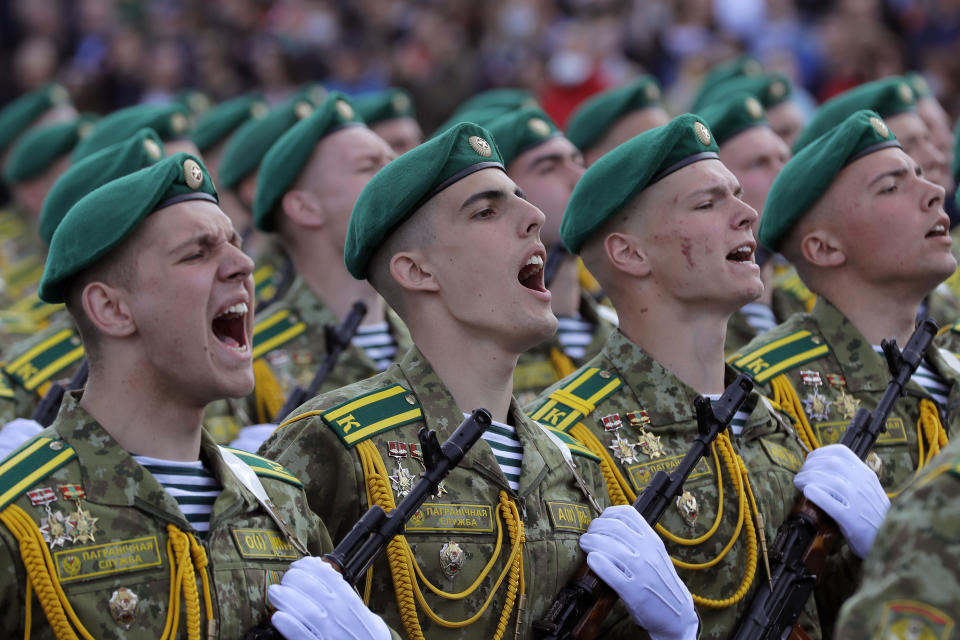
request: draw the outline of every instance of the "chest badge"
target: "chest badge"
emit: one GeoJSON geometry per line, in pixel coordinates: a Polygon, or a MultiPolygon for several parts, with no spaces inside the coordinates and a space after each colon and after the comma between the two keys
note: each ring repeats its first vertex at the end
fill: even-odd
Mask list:
{"type": "Polygon", "coordinates": [[[820,391],[819,386],[815,386],[812,390],[802,401],[803,407],[805,412],[809,418],[814,421],[824,421],[828,419],[829,415],[829,410],[833,403],[827,400],[825,396],[820,391]]]}
{"type": "Polygon", "coordinates": [[[395,473],[389,477],[391,481],[393,490],[397,497],[402,498],[409,494],[413,487],[414,477],[403,465],[401,461],[409,455],[409,451],[407,443],[395,441],[390,441],[387,443],[388,451],[388,455],[397,460],[397,468],[395,473]]]}
{"type": "Polygon", "coordinates": [[[615,431],[613,443],[607,447],[613,451],[615,458],[625,464],[630,464],[637,461],[635,449],[638,446],[621,437],[620,433],[615,431]]]}
{"type": "Polygon", "coordinates": [[[879,477],[882,469],[882,460],[879,455],[875,451],[871,451],[868,455],[865,460],[865,464],[879,477]]]}
{"type": "Polygon", "coordinates": [[[460,573],[465,559],[465,555],[463,550],[455,541],[449,541],[443,545],[440,551],[440,558],[441,568],[444,574],[448,579],[452,580],[460,573]]]}
{"type": "Polygon", "coordinates": [[[677,497],[676,505],[681,517],[687,525],[692,527],[696,522],[698,515],[698,503],[695,496],[689,491],[684,490],[681,496],[677,497]]]}
{"type": "Polygon", "coordinates": [[[135,593],[126,587],[121,587],[113,592],[108,602],[109,609],[112,617],[119,626],[125,630],[129,630],[134,622],[139,599],[135,593]]]}
{"type": "Polygon", "coordinates": [[[633,427],[638,428],[640,432],[638,440],[636,444],[644,454],[651,458],[658,458],[664,456],[665,452],[661,443],[661,436],[655,436],[644,428],[651,422],[648,413],[642,410],[632,412],[626,413],[628,423],[633,427]]]}
{"type": "Polygon", "coordinates": [[[82,501],[85,497],[85,492],[81,485],[75,483],[57,486],[63,498],[74,502],[76,506],[74,513],[70,514],[67,519],[72,528],[71,539],[72,543],[95,542],[95,535],[99,530],[96,523],[100,518],[92,517],[83,510],[82,501]]]}
{"type": "Polygon", "coordinates": [[[47,510],[47,517],[41,520],[40,530],[44,540],[50,546],[51,550],[73,540],[74,525],[69,518],[60,511],[51,511],[48,505],[47,510]]]}

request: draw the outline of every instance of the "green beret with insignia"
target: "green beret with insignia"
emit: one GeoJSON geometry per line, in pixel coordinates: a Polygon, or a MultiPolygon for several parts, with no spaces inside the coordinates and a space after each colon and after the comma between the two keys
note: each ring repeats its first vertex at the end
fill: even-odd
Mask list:
{"type": "Polygon", "coordinates": [[[506,88],[500,88],[483,91],[477,94],[460,104],[454,113],[460,113],[482,109],[494,108],[507,111],[528,106],[538,106],[538,102],[532,93],[526,89],[506,88]]]}
{"type": "Polygon", "coordinates": [[[497,168],[504,170],[502,159],[490,133],[478,125],[471,123],[461,123],[393,160],[372,177],[361,193],[354,207],[347,229],[344,253],[345,264],[349,272],[357,279],[365,279],[370,258],[396,228],[411,216],[428,200],[449,186],[475,172],[487,168],[497,168]]]}
{"type": "Polygon", "coordinates": [[[610,151],[589,167],[576,185],[563,215],[560,232],[564,244],[572,253],[579,253],[583,245],[603,224],[627,205],[645,188],[676,171],[698,161],[718,158],[718,147],[705,121],[694,114],[685,114],[675,118],[666,125],[645,131],[610,151]]]}
{"type": "Polygon", "coordinates": [[[914,71],[910,71],[904,76],[913,91],[918,101],[922,99],[933,97],[933,92],[925,77],[921,73],[914,71]]]}
{"type": "Polygon", "coordinates": [[[70,102],[68,92],[60,85],[53,82],[15,99],[0,110],[0,153],[5,152],[11,143],[48,110],[61,104],[66,104],[70,102]]]}
{"type": "Polygon", "coordinates": [[[192,132],[191,136],[200,151],[206,151],[224,140],[239,127],[252,118],[264,117],[269,110],[261,95],[257,93],[250,93],[224,102],[208,110],[200,116],[192,132]]]}
{"type": "Polygon", "coordinates": [[[28,181],[41,175],[72,150],[83,136],[88,134],[93,126],[91,118],[82,118],[69,122],[61,122],[37,127],[29,130],[11,147],[10,154],[4,167],[3,177],[7,183],[12,184],[28,181]]]}
{"type": "Polygon", "coordinates": [[[803,216],[828,189],[839,172],[847,165],[871,153],[887,148],[901,146],[877,112],[861,110],[852,114],[839,124],[806,146],[785,164],[771,186],[758,229],[758,240],[771,251],[779,251],[783,239],[803,216]]]}
{"type": "Polygon", "coordinates": [[[365,95],[355,100],[355,106],[362,120],[369,125],[388,120],[407,117],[416,118],[412,99],[408,92],[399,88],[391,88],[386,90],[365,95]]]}
{"type": "Polygon", "coordinates": [[[49,245],[56,228],[72,206],[89,193],[106,183],[154,164],[165,156],[160,137],[151,129],[142,129],[125,141],[108,147],[90,155],[72,166],[55,182],[45,199],[39,220],[39,233],[45,244],[49,245]]]}
{"type": "Polygon", "coordinates": [[[765,73],[762,64],[754,57],[747,55],[742,55],[734,59],[715,66],[710,70],[697,92],[693,102],[694,106],[705,106],[704,97],[716,88],[730,80],[746,76],[757,76],[765,73]]]}
{"type": "Polygon", "coordinates": [[[777,73],[764,74],[733,78],[716,86],[710,91],[706,93],[694,104],[693,109],[699,113],[703,109],[719,100],[723,100],[736,93],[749,93],[755,96],[765,109],[769,109],[789,99],[792,94],[792,85],[790,81],[785,75],[777,73]]]}
{"type": "Polygon", "coordinates": [[[64,303],[71,280],[78,274],[96,263],[131,234],[148,215],[171,205],[190,200],[203,200],[218,203],[218,196],[208,172],[199,159],[182,151],[152,165],[106,183],[82,198],[68,212],[54,232],[39,289],[39,297],[47,303],[64,303]]]}
{"type": "Polygon", "coordinates": [[[311,115],[292,126],[274,143],[263,157],[258,175],[253,210],[254,226],[264,231],[274,231],[276,227],[275,220],[272,214],[276,205],[296,181],[302,170],[309,160],[317,144],[326,136],[347,126],[366,126],[359,118],[351,100],[342,92],[330,92],[326,99],[311,115]]]}
{"type": "Polygon", "coordinates": [[[501,116],[493,120],[486,126],[493,138],[496,142],[504,165],[508,167],[513,160],[521,154],[552,138],[562,135],[556,125],[544,111],[538,107],[527,107],[501,116]]]}
{"type": "Polygon", "coordinates": [[[92,132],[77,145],[72,154],[72,162],[77,162],[97,151],[125,140],[140,129],[147,128],[153,129],[164,142],[188,137],[192,126],[190,113],[187,107],[179,103],[170,103],[161,105],[139,105],[118,110],[104,117],[98,121],[92,132]]]}
{"type": "Polygon", "coordinates": [[[699,114],[708,125],[719,146],[744,131],[756,126],[767,126],[765,111],[760,102],[752,93],[741,92],[726,96],[722,100],[718,100],[701,110],[699,114]]]}
{"type": "Polygon", "coordinates": [[[588,99],[575,110],[570,117],[566,125],[568,139],[581,150],[589,149],[623,116],[631,112],[651,107],[662,107],[661,91],[656,79],[651,76],[642,76],[624,85],[604,91],[588,99]]]}
{"type": "Polygon", "coordinates": [[[310,116],[315,109],[315,105],[305,97],[299,95],[272,109],[262,117],[251,119],[238,127],[227,142],[220,160],[219,175],[219,188],[233,188],[256,171],[264,156],[273,144],[291,127],[299,121],[310,116]]]}
{"type": "Polygon", "coordinates": [[[173,97],[173,101],[182,104],[188,108],[191,113],[196,116],[200,116],[209,110],[213,105],[212,99],[203,92],[196,89],[189,88],[178,91],[173,97]]]}
{"type": "Polygon", "coordinates": [[[861,110],[870,110],[876,112],[882,119],[906,112],[914,112],[916,108],[916,98],[915,94],[905,79],[899,76],[894,76],[863,84],[844,92],[822,104],[814,113],[812,118],[795,142],[793,151],[796,153],[829,130],[843,122],[852,114],[861,110]]]}

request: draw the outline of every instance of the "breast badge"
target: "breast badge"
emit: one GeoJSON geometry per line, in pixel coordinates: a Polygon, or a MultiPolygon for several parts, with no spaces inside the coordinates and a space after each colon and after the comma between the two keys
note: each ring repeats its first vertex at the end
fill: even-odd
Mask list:
{"type": "Polygon", "coordinates": [[[676,504],[681,517],[688,526],[694,526],[698,516],[698,504],[694,495],[688,491],[684,491],[681,496],[677,497],[676,504]]]}
{"type": "Polygon", "coordinates": [[[108,604],[111,615],[118,625],[125,630],[129,630],[134,621],[138,604],[138,596],[132,591],[125,587],[121,587],[113,592],[108,604]]]}
{"type": "Polygon", "coordinates": [[[462,568],[465,559],[465,555],[461,547],[455,541],[449,541],[443,545],[440,551],[440,556],[441,568],[444,574],[448,579],[452,580],[458,575],[462,568]]]}

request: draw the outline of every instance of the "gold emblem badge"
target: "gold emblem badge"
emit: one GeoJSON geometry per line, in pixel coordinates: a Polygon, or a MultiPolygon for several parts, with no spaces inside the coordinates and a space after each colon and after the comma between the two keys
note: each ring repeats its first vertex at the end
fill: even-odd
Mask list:
{"type": "Polygon", "coordinates": [[[873,127],[877,134],[884,138],[887,138],[889,134],[889,130],[886,124],[879,118],[875,116],[872,116],[868,119],[872,127],[873,127]]]}
{"type": "Polygon", "coordinates": [[[871,451],[868,455],[865,460],[866,465],[878,476],[879,476],[882,469],[882,460],[876,452],[871,451]]]}
{"type": "Polygon", "coordinates": [[[82,563],[79,557],[74,554],[69,554],[60,559],[60,567],[65,575],[72,577],[77,575],[82,567],[82,563]]]}
{"type": "Polygon", "coordinates": [[[350,104],[343,100],[337,100],[335,106],[336,109],[341,118],[348,121],[353,119],[354,115],[354,109],[350,104]]]}
{"type": "Polygon", "coordinates": [[[615,437],[611,445],[607,445],[613,452],[616,458],[626,464],[630,464],[637,461],[635,450],[637,445],[622,438],[619,432],[615,432],[615,437]]]}
{"type": "Polygon", "coordinates": [[[162,150],[158,144],[152,139],[148,138],[143,141],[144,151],[151,160],[156,161],[160,160],[163,154],[162,150]]]}
{"type": "Polygon", "coordinates": [[[295,106],[294,109],[295,116],[300,120],[302,120],[310,116],[313,111],[313,107],[306,102],[302,101],[298,101],[295,106]]]}
{"type": "Polygon", "coordinates": [[[91,542],[95,542],[95,534],[99,532],[96,523],[100,518],[92,517],[83,510],[79,501],[77,501],[77,511],[68,518],[73,525],[73,543],[91,542]]]}
{"type": "Polygon", "coordinates": [[[201,93],[197,92],[190,95],[188,101],[190,110],[195,113],[202,113],[210,108],[210,101],[208,97],[201,93]]]}
{"type": "Polygon", "coordinates": [[[639,439],[637,443],[643,453],[652,458],[658,458],[664,456],[665,452],[661,443],[661,436],[654,435],[644,429],[641,431],[639,439]]]}
{"type": "Polygon", "coordinates": [[[646,97],[648,101],[656,101],[660,99],[660,89],[652,82],[646,86],[644,92],[646,97]]]}
{"type": "Polygon", "coordinates": [[[842,418],[846,420],[851,420],[860,406],[860,401],[841,388],[840,391],[840,397],[835,403],[839,411],[842,418]]]}
{"type": "Polygon", "coordinates": [[[787,88],[784,82],[778,80],[772,83],[769,87],[769,93],[772,98],[778,99],[784,96],[786,93],[787,88]]]}
{"type": "Polygon", "coordinates": [[[711,139],[711,135],[709,131],[705,125],[700,122],[695,122],[693,126],[697,139],[705,146],[709,146],[711,139]]]}
{"type": "Polygon", "coordinates": [[[47,517],[41,520],[40,530],[44,540],[49,545],[51,550],[58,546],[62,546],[67,542],[72,541],[74,528],[73,523],[60,511],[51,511],[47,506],[47,517]]]}
{"type": "Polygon", "coordinates": [[[109,609],[112,616],[118,625],[122,628],[126,630],[130,629],[135,618],[139,597],[132,591],[125,587],[122,587],[114,591],[108,602],[109,609]]]}
{"type": "Polygon", "coordinates": [[[201,169],[198,163],[192,159],[189,158],[184,161],[183,165],[184,179],[187,186],[193,190],[197,190],[202,186],[204,177],[201,169]]]}
{"type": "Polygon", "coordinates": [[[443,545],[440,551],[440,557],[441,569],[448,579],[452,580],[459,574],[465,560],[465,555],[461,547],[455,541],[449,541],[443,545]]]}
{"type": "Polygon", "coordinates": [[[492,154],[492,149],[490,145],[486,140],[479,136],[474,135],[468,138],[468,142],[472,149],[478,154],[483,157],[490,157],[492,154]]]}
{"type": "Polygon", "coordinates": [[[698,504],[694,495],[688,491],[684,491],[681,496],[677,497],[676,504],[678,510],[685,523],[689,526],[694,526],[698,516],[698,504]]]}
{"type": "Polygon", "coordinates": [[[751,96],[746,98],[744,104],[747,112],[751,118],[758,120],[763,117],[763,108],[759,101],[751,96]]]}
{"type": "Polygon", "coordinates": [[[176,134],[181,134],[186,132],[188,128],[188,121],[185,115],[181,113],[175,113],[171,116],[170,123],[171,130],[176,134]]]}
{"type": "Polygon", "coordinates": [[[410,109],[410,99],[404,94],[398,93],[393,96],[391,101],[394,111],[398,113],[404,113],[410,109]]]}
{"type": "Polygon", "coordinates": [[[269,111],[269,109],[265,103],[257,101],[251,104],[250,109],[250,114],[252,118],[257,119],[263,118],[269,111]]]}
{"type": "Polygon", "coordinates": [[[528,120],[528,125],[531,131],[540,136],[547,136],[550,132],[550,128],[547,122],[541,118],[535,117],[528,120]]]}
{"type": "Polygon", "coordinates": [[[898,84],[898,89],[899,95],[901,99],[904,103],[911,104],[914,100],[914,95],[912,89],[904,82],[898,84]]]}
{"type": "Polygon", "coordinates": [[[813,386],[813,390],[802,402],[805,412],[810,419],[816,421],[823,421],[828,419],[829,410],[833,403],[827,400],[820,391],[818,386],[813,386]]]}

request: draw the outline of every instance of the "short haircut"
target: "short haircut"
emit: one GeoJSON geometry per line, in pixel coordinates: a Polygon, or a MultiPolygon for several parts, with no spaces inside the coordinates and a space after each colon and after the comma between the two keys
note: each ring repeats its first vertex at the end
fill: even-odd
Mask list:
{"type": "Polygon", "coordinates": [[[436,238],[433,222],[437,210],[431,201],[427,201],[412,215],[391,232],[371,258],[367,268],[367,279],[391,307],[401,315],[405,314],[403,290],[390,273],[390,263],[393,256],[400,252],[418,249],[430,246],[436,238]]]}

